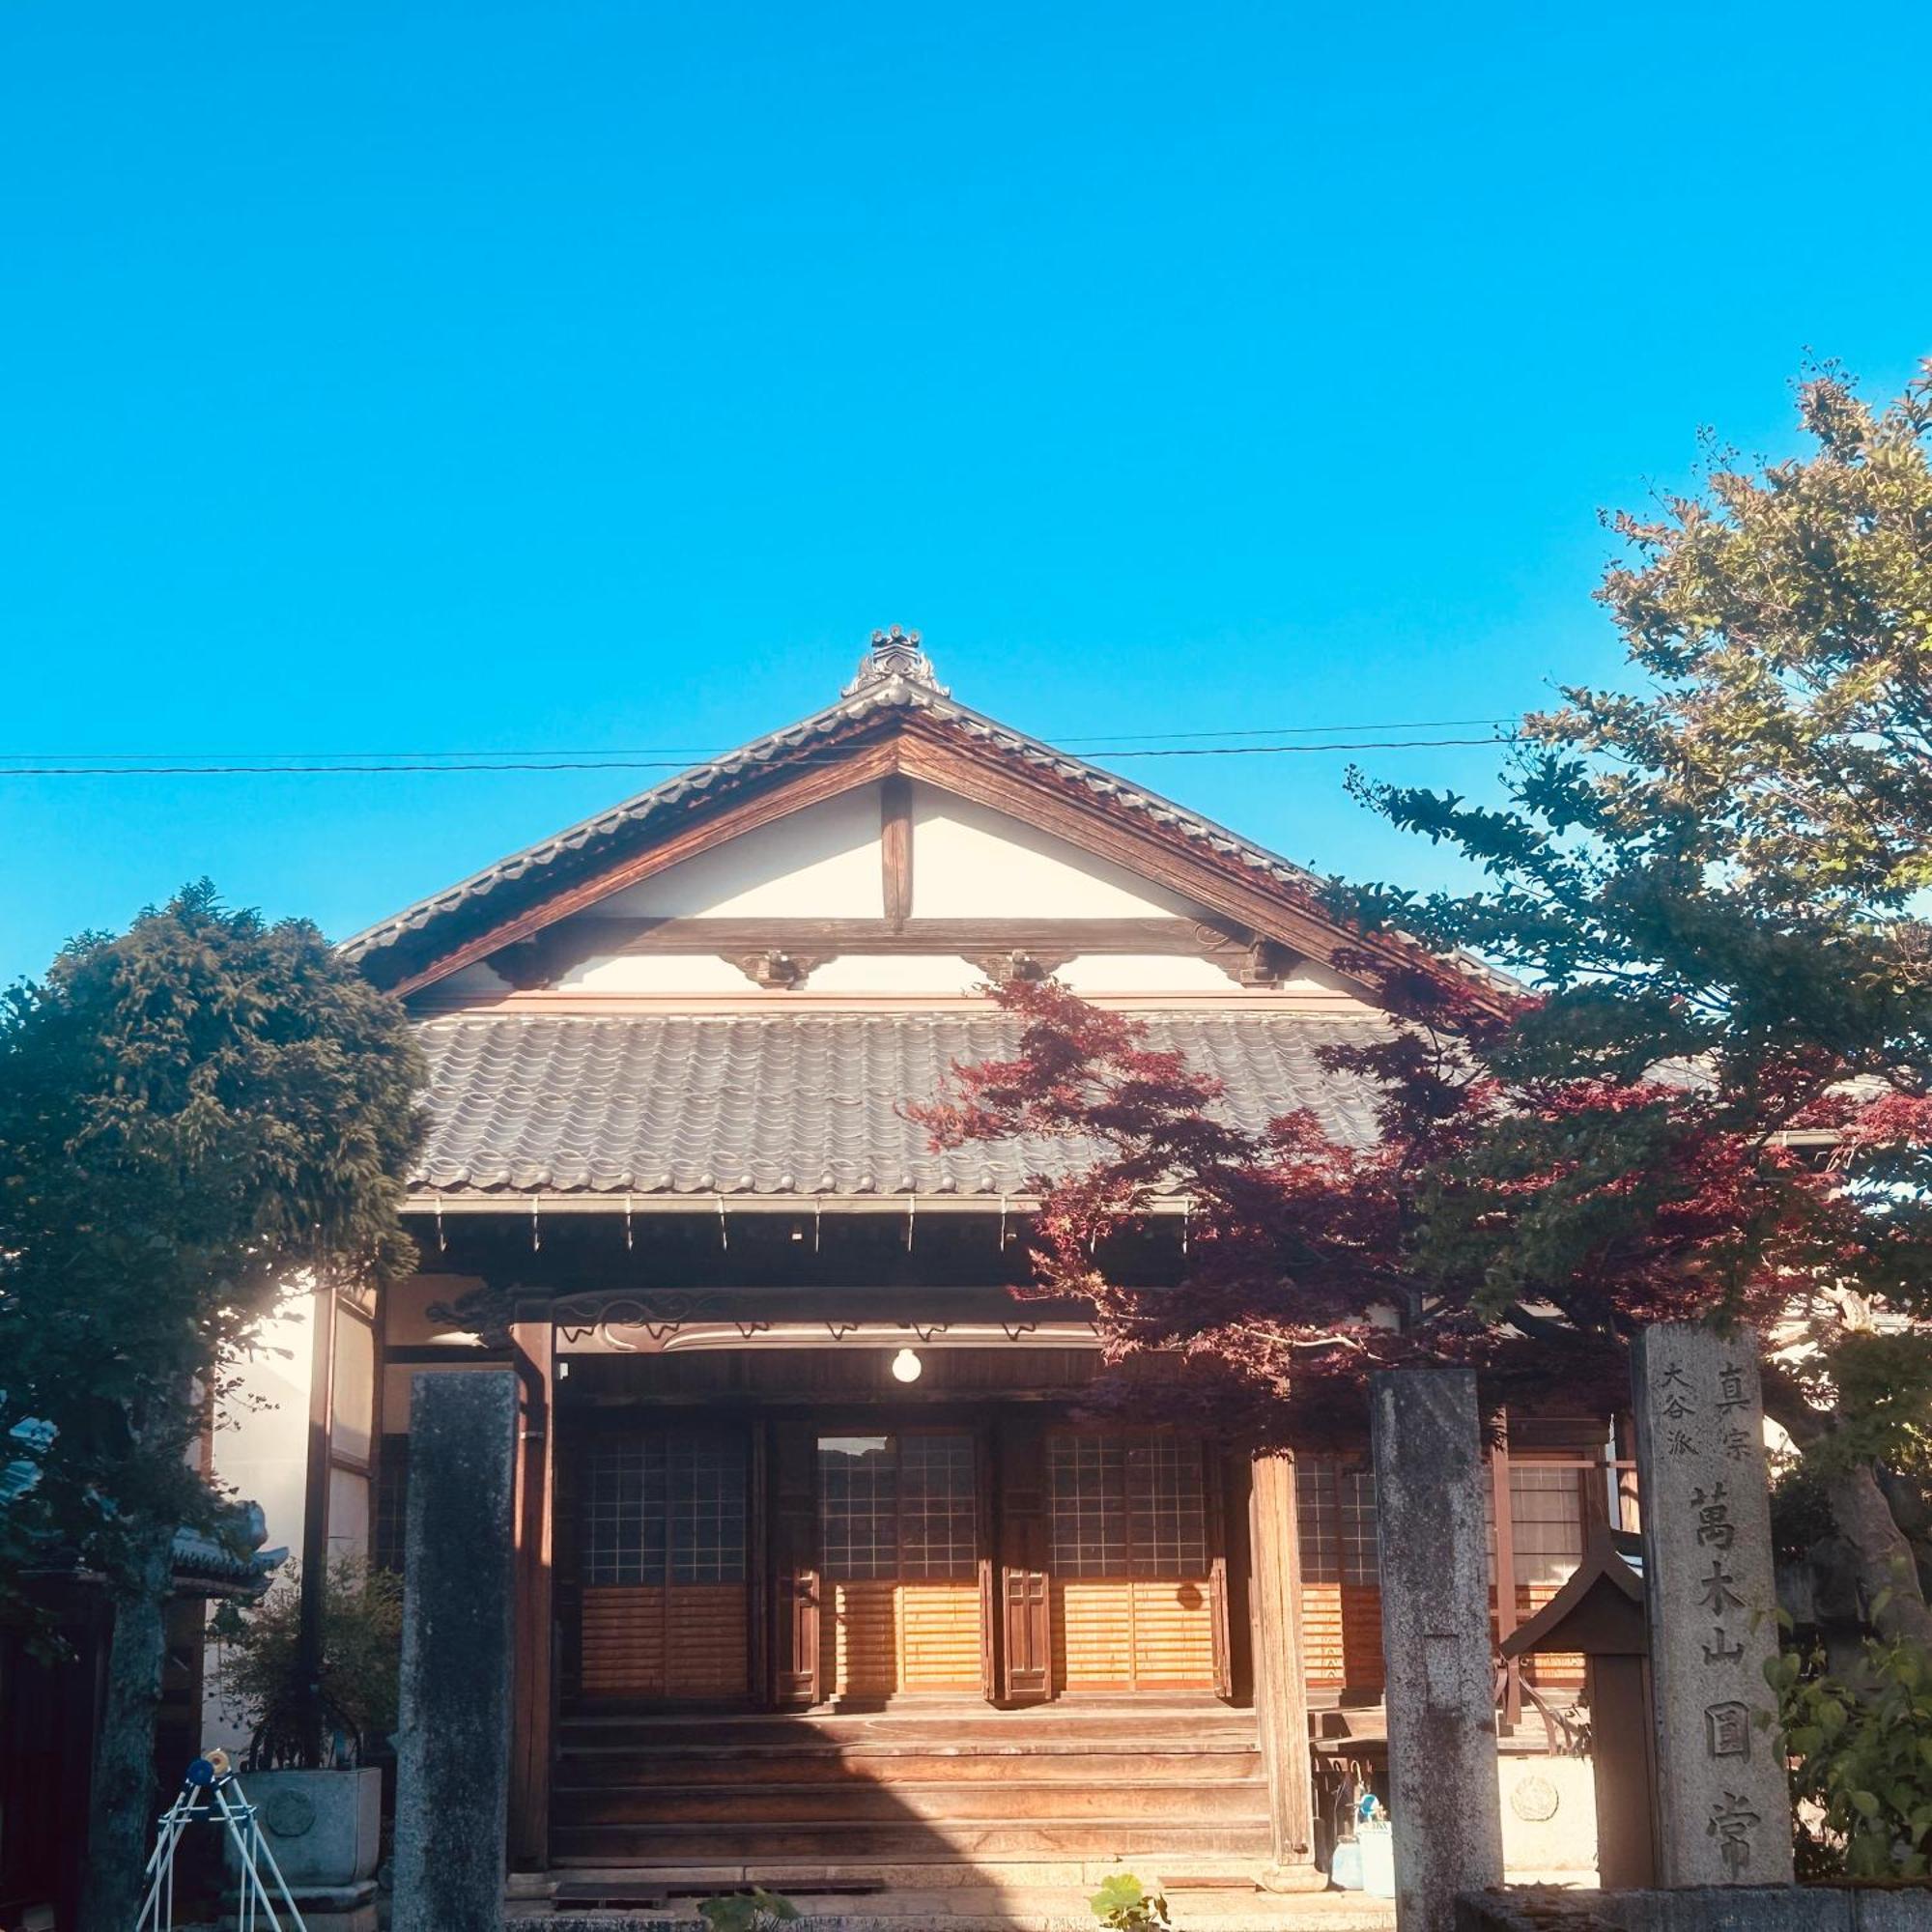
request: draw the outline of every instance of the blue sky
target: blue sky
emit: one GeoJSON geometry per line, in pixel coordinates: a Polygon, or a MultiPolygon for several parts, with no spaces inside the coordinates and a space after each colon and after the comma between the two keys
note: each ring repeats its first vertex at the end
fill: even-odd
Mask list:
{"type": "MultiPolygon", "coordinates": [[[[1612,674],[1615,643],[1588,597],[1608,548],[1595,513],[1686,475],[1700,422],[1755,450],[1790,445],[1789,380],[1808,345],[1892,389],[1932,346],[1932,260],[1920,245],[1923,117],[1890,87],[1921,43],[1918,9],[1869,9],[1853,44],[1795,7],[1434,9],[587,4],[89,6],[0,10],[0,753],[165,753],[726,747],[828,700],[877,623],[918,625],[958,696],[1047,737],[1513,716],[1563,680],[1612,674]]],[[[34,969],[75,928],[118,924],[189,876],[342,934],[646,781],[648,773],[0,780],[0,978],[34,969]]],[[[1343,756],[1154,761],[1123,769],[1321,868],[1430,884],[1446,861],[1367,821],[1341,793],[1343,756]]],[[[1488,751],[1374,754],[1382,775],[1481,789],[1488,751]]]]}

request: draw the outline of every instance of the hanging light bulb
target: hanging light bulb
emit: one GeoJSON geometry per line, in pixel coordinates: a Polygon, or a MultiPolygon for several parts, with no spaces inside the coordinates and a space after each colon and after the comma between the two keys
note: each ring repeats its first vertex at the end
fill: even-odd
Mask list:
{"type": "Polygon", "coordinates": [[[895,1379],[903,1383],[910,1383],[919,1379],[923,1372],[923,1362],[915,1350],[909,1348],[902,1348],[895,1354],[891,1365],[891,1371],[895,1379]]]}

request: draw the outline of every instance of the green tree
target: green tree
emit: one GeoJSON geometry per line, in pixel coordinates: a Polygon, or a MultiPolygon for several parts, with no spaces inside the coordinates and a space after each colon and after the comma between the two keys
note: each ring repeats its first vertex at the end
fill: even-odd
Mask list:
{"type": "Polygon", "coordinates": [[[223,1640],[217,1688],[240,1706],[251,1727],[250,1769],[301,1768],[323,1761],[328,1738],[339,1734],[355,1749],[392,1731],[397,1721],[403,1599],[402,1578],[349,1553],[328,1564],[322,1594],[320,1695],[311,1695],[303,1655],[299,1567],[290,1565],[260,1603],[244,1610],[224,1604],[210,1630],[223,1640]]]}
{"type": "MultiPolygon", "coordinates": [[[[388,1278],[412,1262],[398,1216],[407,1168],[417,1144],[420,1064],[400,1008],[343,964],[312,924],[226,909],[206,881],[141,916],[123,936],[76,939],[39,983],[15,986],[0,1000],[0,1348],[9,1412],[53,1428],[36,1485],[10,1508],[36,1548],[100,1573],[114,1597],[114,1639],[91,1800],[88,1932],[126,1932],[136,1911],[174,1533],[185,1523],[219,1530],[224,1511],[189,1455],[230,1371],[286,1294],[388,1278]]],[[[13,1565],[0,1590],[24,1595],[27,1583],[13,1565]]]]}
{"type": "MultiPolygon", "coordinates": [[[[1337,895],[1357,917],[1482,953],[1539,989],[1511,1024],[1472,1042],[1484,1066],[1515,1094],[1623,1089],[1669,1071],[1699,1095],[1700,1148],[1718,1141],[1766,1174],[1800,1149],[1863,1208],[1863,1232],[1790,1281],[1793,1352],[1772,1365],[1767,1403],[1805,1452],[1879,1626],[1924,1644],[1932,1632],[1907,1535],[1932,1521],[1922,1491],[1932,1378],[1932,942],[1924,917],[1932,846],[1932,362],[1900,397],[1875,410],[1834,367],[1816,370],[1798,388],[1804,453],[1776,462],[1708,451],[1702,489],[1612,523],[1624,546],[1599,591],[1642,683],[1635,694],[1570,689],[1560,708],[1527,721],[1499,810],[1451,795],[1354,781],[1393,822],[1458,847],[1488,874],[1481,891],[1422,898],[1384,889],[1337,895]]],[[[1626,1109],[1523,1110],[1435,1197],[1443,1239],[1482,1238],[1498,1280],[1612,1266],[1631,1223],[1605,1208],[1612,1199],[1671,1198],[1692,1146],[1674,1131],[1634,1138],[1626,1109]],[[1579,1177],[1479,1226],[1458,1219],[1457,1203],[1507,1184],[1512,1170],[1579,1177]]],[[[1734,1280],[1774,1274],[1788,1225],[1769,1214],[1742,1221],[1720,1259],[1734,1280]]]]}

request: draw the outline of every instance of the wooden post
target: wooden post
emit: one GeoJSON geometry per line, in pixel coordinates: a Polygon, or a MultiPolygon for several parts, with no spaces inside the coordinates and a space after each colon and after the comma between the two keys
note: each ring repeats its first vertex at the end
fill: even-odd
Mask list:
{"type": "Polygon", "coordinates": [[[881,853],[883,907],[885,920],[894,931],[902,930],[911,913],[913,890],[913,853],[912,782],[902,774],[891,774],[881,784],[881,853]]]}
{"type": "Polygon", "coordinates": [[[1053,1695],[1050,1538],[1046,1508],[1044,1423],[1033,1415],[1002,1416],[999,1431],[998,1513],[1001,1699],[1007,1706],[1044,1702],[1053,1695]]]}
{"type": "Polygon", "coordinates": [[[520,1306],[511,1324],[512,1356],[518,1383],[514,1512],[515,1531],[515,1667],[509,1816],[509,1854],[513,1865],[530,1870],[548,1866],[554,1701],[554,1608],[553,1515],[554,1489],[554,1328],[548,1304],[520,1306]]]}
{"type": "MultiPolygon", "coordinates": [[[[1501,1644],[1518,1627],[1514,1559],[1513,1491],[1506,1414],[1499,1418],[1501,1434],[1491,1451],[1492,1504],[1495,1559],[1496,1643],[1501,1644]]],[[[1520,1660],[1511,1656],[1506,1664],[1505,1696],[1501,1722],[1511,1730],[1521,1721],[1521,1680],[1520,1660]]]]}
{"type": "MultiPolygon", "coordinates": [[[[323,1287],[311,1295],[311,1380],[309,1392],[303,1519],[298,1609],[298,1675],[301,1683],[304,1749],[327,1750],[321,1689],[324,1612],[327,1583],[337,1294],[332,1287],[323,1287]]],[[[320,1768],[320,1758],[306,1768],[320,1768]]]]}
{"type": "Polygon", "coordinates": [[[1282,1874],[1305,1874],[1319,1884],[1313,1865],[1313,1807],[1311,1755],[1299,1612],[1301,1593],[1294,1460],[1288,1452],[1254,1457],[1250,1506],[1255,1695],[1261,1745],[1268,1782],[1273,1860],[1282,1874]]]}
{"type": "Polygon", "coordinates": [[[774,1631],[770,1650],[772,1664],[771,1703],[778,1709],[809,1708],[830,1690],[819,1681],[820,1606],[815,1437],[810,1424],[787,1419],[773,1425],[772,1459],[776,1478],[772,1527],[775,1549],[774,1631]]]}

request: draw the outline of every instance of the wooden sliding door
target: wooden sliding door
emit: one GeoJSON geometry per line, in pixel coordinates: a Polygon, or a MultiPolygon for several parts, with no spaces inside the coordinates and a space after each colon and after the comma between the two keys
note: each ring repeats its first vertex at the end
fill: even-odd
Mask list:
{"type": "Polygon", "coordinates": [[[1202,1446],[1196,1438],[1166,1433],[1065,1431],[1047,1437],[1047,1463],[1056,1690],[1197,1690],[1227,1692],[1226,1568],[1220,1547],[1220,1511],[1202,1446]]]}
{"type": "Polygon", "coordinates": [[[976,1437],[964,1431],[923,1430],[872,1435],[821,1435],[816,1444],[819,1527],[817,1694],[822,1698],[876,1699],[906,1691],[980,1692],[983,1684],[980,1496],[976,1437]]]}
{"type": "Polygon", "coordinates": [[[748,1473],[745,1440],[741,1433],[669,1430],[607,1435],[590,1444],[584,1471],[580,1536],[582,1608],[581,1691],[586,1697],[637,1701],[733,1701],[748,1695],[747,1514],[748,1473]]]}

